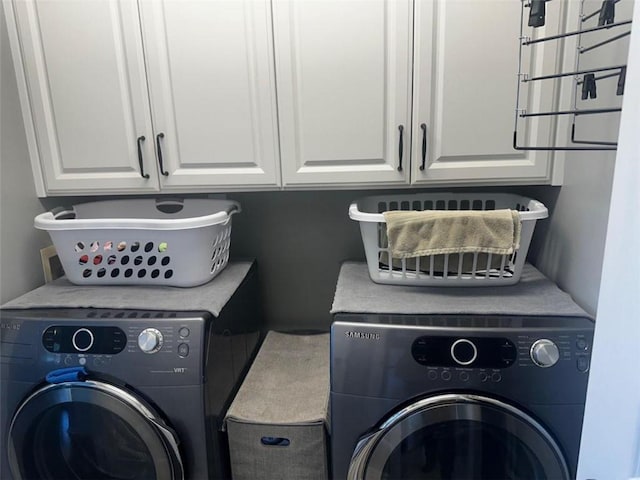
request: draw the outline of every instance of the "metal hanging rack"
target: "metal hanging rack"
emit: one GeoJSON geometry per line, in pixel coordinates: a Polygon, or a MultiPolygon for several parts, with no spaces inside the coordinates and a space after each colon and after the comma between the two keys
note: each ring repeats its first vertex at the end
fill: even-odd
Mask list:
{"type": "Polygon", "coordinates": [[[578,87],[582,85],[582,100],[596,97],[596,82],[603,79],[618,76],[617,95],[623,95],[626,73],[626,65],[618,65],[588,69],[579,69],[579,56],[585,53],[630,35],[630,31],[622,33],[588,47],[578,46],[578,57],[575,71],[536,76],[531,77],[522,71],[523,48],[538,43],[557,40],[576,35],[581,39],[581,35],[632,24],[631,20],[615,22],[614,18],[615,10],[614,5],[621,0],[604,0],[600,9],[587,15],[583,15],[581,5],[580,24],[580,30],[533,39],[524,35],[524,26],[525,8],[530,8],[529,26],[538,27],[545,24],[545,9],[544,5],[548,0],[521,0],[520,38],[517,97],[516,101],[515,120],[513,139],[513,148],[517,150],[551,151],[594,150],[614,150],[618,147],[616,142],[612,142],[580,140],[576,138],[576,128],[575,121],[578,116],[620,112],[621,108],[617,107],[605,108],[579,109],[577,105],[577,97],[578,87]],[[520,107],[520,89],[522,84],[535,81],[546,80],[572,76],[575,80],[575,87],[573,108],[569,110],[563,110],[543,112],[528,112],[520,107]],[[528,146],[518,145],[518,120],[532,117],[551,116],[560,116],[563,115],[574,115],[571,130],[571,143],[589,146],[528,146]],[[586,28],[581,28],[584,23],[597,15],[599,15],[598,26],[586,28]],[[595,74],[601,72],[614,72],[597,76],[595,74]]]}

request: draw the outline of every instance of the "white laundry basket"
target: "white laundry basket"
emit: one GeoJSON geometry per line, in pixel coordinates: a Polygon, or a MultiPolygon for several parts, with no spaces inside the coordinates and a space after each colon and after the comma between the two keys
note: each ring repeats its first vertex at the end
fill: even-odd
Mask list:
{"type": "Polygon", "coordinates": [[[548,216],[548,210],[541,202],[514,194],[468,193],[428,193],[373,196],[363,198],[351,203],[349,210],[350,218],[359,222],[370,276],[375,283],[403,285],[444,286],[487,286],[512,285],[519,281],[536,222],[548,216]],[[409,259],[392,258],[387,239],[385,218],[381,212],[397,210],[490,210],[510,209],[519,211],[521,223],[520,248],[510,255],[497,255],[473,253],[432,255],[409,259]]]}
{"type": "Polygon", "coordinates": [[[206,283],[218,274],[228,263],[231,231],[231,216],[240,211],[240,205],[234,201],[214,199],[129,199],[86,203],[75,205],[70,209],[58,208],[37,216],[34,222],[36,229],[48,230],[68,279],[75,284],[112,285],[140,284],[188,287],[206,283]]]}

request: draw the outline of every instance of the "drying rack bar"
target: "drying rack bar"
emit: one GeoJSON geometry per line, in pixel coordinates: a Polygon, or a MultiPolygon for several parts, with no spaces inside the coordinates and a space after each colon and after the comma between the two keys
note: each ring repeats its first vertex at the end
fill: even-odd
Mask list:
{"type": "Polygon", "coordinates": [[[571,143],[582,144],[595,145],[610,146],[617,147],[617,142],[592,141],[582,140],[576,140],[575,137],[575,130],[576,128],[575,123],[572,123],[571,132],[571,143]]]}
{"type": "Polygon", "coordinates": [[[613,23],[601,26],[593,27],[586,29],[564,33],[532,40],[526,40],[521,43],[525,46],[547,41],[554,40],[571,36],[579,35],[590,32],[603,30],[615,27],[632,24],[632,20],[620,21],[622,22],[613,23]]]}
{"type": "Polygon", "coordinates": [[[515,150],[532,151],[583,151],[606,150],[616,150],[616,147],[612,146],[597,145],[586,147],[542,147],[520,146],[517,145],[517,131],[514,131],[513,138],[513,147],[515,150]]]}
{"type": "Polygon", "coordinates": [[[523,118],[530,117],[546,116],[559,115],[585,115],[607,113],[615,112],[619,112],[623,109],[619,108],[601,108],[599,109],[570,110],[560,111],[541,112],[527,113],[520,113],[519,116],[523,118]]]}
{"type": "MultiPolygon", "coordinates": [[[[621,73],[619,72],[615,72],[617,73],[612,73],[605,75],[597,76],[593,79],[597,81],[600,80],[613,77],[620,76],[621,73]]],[[[577,85],[581,85],[583,82],[583,80],[577,80],[576,83],[577,85]]]]}
{"type": "MultiPolygon", "coordinates": [[[[525,82],[540,80],[550,79],[563,77],[568,76],[581,75],[589,73],[593,73],[612,70],[618,70],[622,69],[626,65],[616,65],[618,66],[604,67],[598,68],[572,72],[568,72],[548,75],[541,76],[528,78],[523,78],[522,82],[527,83],[525,82]]],[[[615,73],[607,76],[614,76],[619,75],[619,73],[615,73]]],[[[606,78],[604,76],[597,78],[606,78]]]]}
{"type": "Polygon", "coordinates": [[[578,53],[583,54],[594,49],[625,37],[631,34],[631,30],[627,32],[623,33],[603,41],[591,46],[585,48],[581,47],[580,48],[578,53]]]}

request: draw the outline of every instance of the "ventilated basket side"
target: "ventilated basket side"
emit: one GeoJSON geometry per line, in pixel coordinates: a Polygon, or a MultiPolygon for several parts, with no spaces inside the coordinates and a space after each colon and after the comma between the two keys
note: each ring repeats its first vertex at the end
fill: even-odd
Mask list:
{"type": "Polygon", "coordinates": [[[469,286],[512,285],[519,281],[537,219],[547,217],[547,209],[540,202],[516,195],[508,194],[469,194],[442,193],[434,194],[400,195],[366,197],[355,202],[351,205],[349,214],[352,219],[359,221],[369,272],[373,282],[389,284],[441,286],[469,286]],[[408,259],[392,258],[386,236],[386,225],[382,212],[392,210],[491,210],[504,208],[518,210],[521,221],[521,235],[520,248],[511,255],[496,255],[477,253],[435,255],[408,259]]]}
{"type": "Polygon", "coordinates": [[[228,263],[231,232],[231,215],[239,210],[239,206],[232,201],[228,212],[221,216],[215,213],[208,217],[182,218],[174,215],[175,221],[123,219],[85,219],[79,220],[64,218],[71,215],[69,211],[58,213],[60,224],[56,223],[54,214],[48,211],[46,220],[36,218],[36,224],[40,229],[45,224],[49,225],[48,230],[69,280],[80,285],[131,285],[138,284],[189,287],[206,283],[218,274],[228,263]],[[110,223],[114,228],[91,228],[92,224],[110,223]]]}
{"type": "Polygon", "coordinates": [[[150,230],[95,230],[51,231],[50,234],[69,280],[76,284],[112,285],[133,284],[150,284],[188,287],[206,283],[224,268],[228,262],[231,230],[231,221],[227,225],[206,227],[191,231],[170,230],[162,232],[150,230]]]}

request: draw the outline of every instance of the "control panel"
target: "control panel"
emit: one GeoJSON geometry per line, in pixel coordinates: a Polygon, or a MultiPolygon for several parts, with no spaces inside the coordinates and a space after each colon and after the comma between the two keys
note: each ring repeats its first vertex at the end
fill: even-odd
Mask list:
{"type": "Polygon", "coordinates": [[[158,328],[141,326],[128,326],[127,331],[115,326],[78,326],[62,325],[50,326],[42,333],[42,344],[48,352],[57,354],[102,355],[114,355],[118,354],[127,348],[128,353],[142,352],[146,354],[154,354],[160,352],[174,354],[183,358],[189,356],[190,350],[190,329],[186,326],[182,326],[176,329],[173,325],[158,324],[158,328]]]}
{"type": "Polygon", "coordinates": [[[65,325],[67,326],[51,326],[46,329],[42,336],[42,344],[47,351],[54,353],[78,353],[111,355],[120,353],[125,347],[127,342],[127,338],[125,333],[122,329],[112,326],[102,326],[80,327],[65,325]]]}
{"type": "Polygon", "coordinates": [[[517,360],[517,346],[507,338],[495,337],[468,337],[432,336],[423,336],[416,339],[412,345],[412,356],[419,364],[427,366],[483,368],[497,369],[506,368],[512,365],[517,360]]]}

